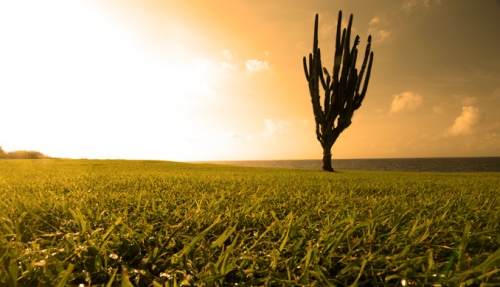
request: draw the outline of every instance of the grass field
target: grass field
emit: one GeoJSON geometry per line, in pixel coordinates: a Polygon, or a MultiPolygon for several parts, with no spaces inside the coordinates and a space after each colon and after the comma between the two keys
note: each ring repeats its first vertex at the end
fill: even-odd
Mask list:
{"type": "Polygon", "coordinates": [[[347,286],[351,285],[386,286],[448,286],[469,285],[500,286],[500,173],[423,173],[344,171],[333,173],[305,170],[255,168],[149,161],[43,160],[1,160],[0,168],[0,286],[187,286],[347,286]]]}

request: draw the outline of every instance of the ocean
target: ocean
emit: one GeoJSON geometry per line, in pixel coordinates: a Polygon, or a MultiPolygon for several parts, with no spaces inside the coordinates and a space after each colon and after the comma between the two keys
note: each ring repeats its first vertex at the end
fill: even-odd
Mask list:
{"type": "MultiPolygon", "coordinates": [[[[427,172],[500,172],[500,157],[465,157],[463,158],[398,158],[376,159],[332,159],[332,167],[336,170],[367,170],[390,171],[427,172]]],[[[208,163],[229,165],[257,167],[284,168],[291,168],[321,170],[322,164],[322,160],[251,160],[247,161],[214,161],[196,162],[199,163],[208,163]]]]}

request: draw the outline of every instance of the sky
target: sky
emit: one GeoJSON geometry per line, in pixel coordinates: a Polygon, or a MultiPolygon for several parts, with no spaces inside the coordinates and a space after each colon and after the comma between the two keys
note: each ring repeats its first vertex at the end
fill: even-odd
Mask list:
{"type": "Polygon", "coordinates": [[[332,149],[333,159],[358,158],[386,158],[500,156],[500,0],[428,0],[375,1],[369,0],[257,0],[253,1],[95,0],[0,1],[0,145],[5,151],[36,150],[53,157],[107,159],[152,159],[180,161],[322,159],[322,149],[315,135],[315,125],[308,87],[302,67],[302,57],[311,53],[315,13],[319,13],[319,41],[323,65],[332,71],[337,14],[342,9],[344,28],[350,14],[354,15],[353,34],[361,36],[360,51],[364,51],[368,34],[373,36],[374,61],[367,94],[360,109],[355,112],[351,126],[342,133],[332,149]]]}

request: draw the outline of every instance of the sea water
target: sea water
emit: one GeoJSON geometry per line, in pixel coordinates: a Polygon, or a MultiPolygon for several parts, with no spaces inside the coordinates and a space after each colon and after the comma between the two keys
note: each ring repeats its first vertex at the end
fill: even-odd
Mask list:
{"type": "MultiPolygon", "coordinates": [[[[500,157],[466,157],[462,158],[396,158],[374,159],[332,159],[332,167],[336,170],[370,170],[393,171],[421,171],[444,172],[500,172],[500,157]]],[[[205,163],[223,164],[228,165],[259,167],[312,169],[321,170],[322,164],[322,160],[252,160],[248,161],[206,161],[205,163]]]]}

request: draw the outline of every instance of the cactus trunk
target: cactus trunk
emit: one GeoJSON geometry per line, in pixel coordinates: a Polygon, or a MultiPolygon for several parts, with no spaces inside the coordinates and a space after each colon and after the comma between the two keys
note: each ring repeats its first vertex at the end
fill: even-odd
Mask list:
{"type": "Polygon", "coordinates": [[[331,148],[340,134],[350,125],[353,114],[361,105],[367,91],[373,60],[373,52],[370,52],[371,42],[371,36],[369,36],[361,69],[359,73],[355,66],[358,53],[357,46],[359,42],[359,36],[355,37],[352,49],[350,45],[350,40],[353,15],[350,16],[348,27],[343,29],[342,34],[340,33],[341,29],[342,12],[339,10],[336,39],[336,44],[333,70],[331,76],[321,62],[321,52],[318,46],[318,14],[316,14],[315,21],[313,44],[313,51],[308,58],[304,57],[303,62],[304,71],[308,84],[316,126],[316,136],[323,149],[323,171],[334,171],[331,165],[331,148]],[[320,84],[324,91],[324,102],[322,108],[320,97],[320,84]],[[361,91],[360,89],[366,69],[366,74],[361,91]],[[309,67],[307,64],[309,59],[309,67]]]}
{"type": "Polygon", "coordinates": [[[327,148],[324,148],[323,151],[323,165],[322,169],[325,171],[333,172],[335,170],[332,168],[331,161],[332,156],[331,151],[331,147],[327,148]]]}

